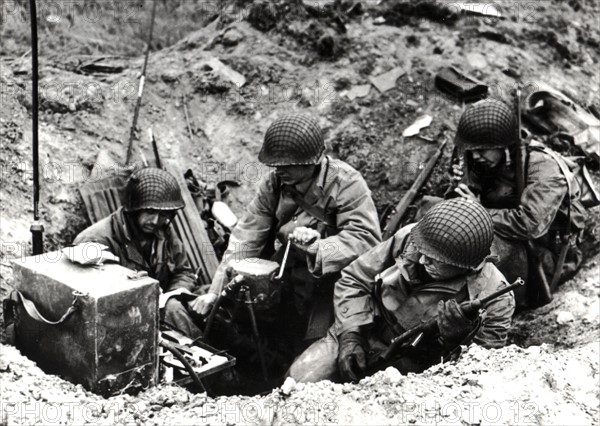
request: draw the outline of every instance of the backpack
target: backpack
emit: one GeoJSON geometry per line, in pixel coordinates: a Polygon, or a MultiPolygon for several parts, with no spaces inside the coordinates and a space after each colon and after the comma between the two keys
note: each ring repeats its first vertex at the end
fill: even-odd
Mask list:
{"type": "MultiPolygon", "coordinates": [[[[568,180],[567,174],[571,173],[579,185],[580,191],[579,200],[586,209],[600,205],[600,193],[591,178],[587,164],[600,165],[600,120],[586,111],[565,95],[544,83],[539,82],[532,84],[534,90],[530,91],[523,101],[522,116],[531,126],[535,136],[541,138],[545,147],[544,151],[555,159],[568,180]],[[579,154],[574,156],[567,155],[571,153],[579,154]]],[[[536,148],[536,143],[532,142],[532,147],[536,148]]]]}

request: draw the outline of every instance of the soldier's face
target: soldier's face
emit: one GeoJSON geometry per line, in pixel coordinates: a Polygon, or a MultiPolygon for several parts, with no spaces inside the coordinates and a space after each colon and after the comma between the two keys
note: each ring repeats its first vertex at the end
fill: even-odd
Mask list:
{"type": "Polygon", "coordinates": [[[443,280],[448,279],[464,274],[468,269],[458,267],[438,261],[423,254],[421,254],[419,261],[424,267],[426,271],[433,279],[438,280],[443,280]]]}
{"type": "Polygon", "coordinates": [[[503,158],[503,150],[499,149],[489,149],[487,150],[474,150],[470,151],[473,162],[479,166],[487,168],[495,168],[502,162],[503,158]]]}
{"type": "Polygon", "coordinates": [[[168,226],[175,215],[175,211],[146,209],[139,212],[136,217],[136,221],[139,228],[142,232],[149,234],[154,234],[166,226],[168,226]]]}
{"type": "Polygon", "coordinates": [[[303,182],[310,180],[313,176],[315,171],[316,165],[297,165],[295,166],[276,166],[276,173],[284,184],[291,185],[296,185],[303,182]]]}

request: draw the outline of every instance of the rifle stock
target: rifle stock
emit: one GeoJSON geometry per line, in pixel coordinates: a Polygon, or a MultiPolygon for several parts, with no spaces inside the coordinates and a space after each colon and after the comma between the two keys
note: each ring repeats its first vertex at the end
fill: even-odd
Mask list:
{"type": "Polygon", "coordinates": [[[423,169],[414,182],[411,187],[404,195],[395,208],[395,213],[392,214],[387,223],[384,229],[383,236],[384,240],[388,239],[393,236],[398,229],[402,218],[405,214],[409,206],[413,202],[419,191],[427,181],[430,175],[442,154],[447,143],[447,139],[444,139],[436,152],[428,161],[423,169]]]}

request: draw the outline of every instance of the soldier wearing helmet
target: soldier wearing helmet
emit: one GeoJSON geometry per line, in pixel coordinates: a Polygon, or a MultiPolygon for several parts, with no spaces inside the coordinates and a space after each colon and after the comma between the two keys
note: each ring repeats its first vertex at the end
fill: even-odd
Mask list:
{"type": "Polygon", "coordinates": [[[277,119],[268,127],[258,159],[272,169],[260,184],[256,195],[231,235],[228,248],[214,277],[209,293],[197,299],[193,306],[199,314],[207,314],[227,280],[225,269],[234,262],[251,257],[270,258],[281,263],[287,242],[292,242],[284,271],[281,301],[271,316],[270,325],[260,325],[261,330],[275,329],[272,335],[282,339],[286,337],[291,358],[303,341],[323,336],[333,320],[332,293],[334,283],[342,269],[358,256],[381,241],[377,212],[366,183],[360,174],[345,162],[324,155],[325,147],[321,130],[314,119],[306,115],[290,114],[277,119]]]}
{"type": "Polygon", "coordinates": [[[500,100],[486,99],[469,106],[460,118],[454,143],[465,155],[467,172],[463,182],[454,190],[459,196],[479,200],[491,215],[496,236],[495,249],[501,259],[497,265],[510,281],[520,275],[527,281],[527,288],[517,294],[518,306],[535,306],[549,302],[540,298],[540,288],[548,288],[553,279],[562,281],[577,270],[582,260],[581,250],[577,247],[578,235],[584,227],[585,211],[579,200],[579,185],[562,158],[548,148],[534,141],[528,145],[525,159],[524,188],[521,194],[517,194],[516,152],[517,146],[517,123],[514,111],[500,100]],[[558,260],[564,244],[566,257],[561,270],[557,270],[560,264],[558,260]]]}
{"type": "MultiPolygon", "coordinates": [[[[185,206],[178,183],[175,178],[165,170],[154,168],[145,168],[132,173],[126,184],[122,208],[84,230],[75,238],[74,243],[97,242],[108,246],[109,251],[118,256],[121,265],[138,271],[146,271],[148,275],[158,280],[164,293],[182,288],[191,291],[196,287],[194,274],[184,252],[182,243],[170,225],[177,211],[185,206]]],[[[185,306],[175,298],[170,298],[164,308],[163,321],[166,325],[194,338],[201,335],[199,328],[195,325],[185,306]]]]}
{"type": "Polygon", "coordinates": [[[298,381],[311,382],[321,380],[356,381],[362,376],[367,365],[388,347],[394,337],[432,318],[437,318],[440,332],[440,337],[426,336],[412,350],[405,352],[395,365],[402,373],[422,371],[452,352],[461,344],[468,344],[471,340],[487,348],[496,348],[505,345],[514,309],[514,301],[512,291],[485,305],[486,315],[478,319],[467,318],[458,303],[484,297],[506,286],[505,278],[490,261],[490,249],[493,239],[493,227],[491,217],[481,205],[475,201],[458,198],[441,202],[428,211],[419,222],[402,228],[391,238],[365,253],[343,270],[341,279],[336,283],[334,301],[336,321],[326,337],[313,344],[292,365],[288,373],[298,381]]]}

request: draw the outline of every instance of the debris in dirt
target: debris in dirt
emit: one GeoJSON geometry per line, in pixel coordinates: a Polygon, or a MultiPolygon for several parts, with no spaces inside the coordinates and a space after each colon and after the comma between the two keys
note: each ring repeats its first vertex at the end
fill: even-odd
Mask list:
{"type": "Polygon", "coordinates": [[[317,50],[320,55],[326,57],[330,57],[335,56],[339,49],[340,51],[338,38],[334,31],[328,28],[323,35],[317,40],[317,50]]]}
{"type": "Polygon", "coordinates": [[[76,67],[75,72],[86,74],[112,74],[121,73],[126,67],[124,61],[120,60],[110,60],[110,58],[102,57],[86,63],[81,64],[76,67]]]}
{"type": "Polygon", "coordinates": [[[279,16],[276,8],[274,4],[268,1],[262,1],[258,2],[253,2],[250,8],[250,10],[246,19],[254,28],[264,32],[268,31],[274,28],[279,20],[279,16]]]}
{"type": "Polygon", "coordinates": [[[563,311],[559,311],[556,315],[556,321],[559,325],[563,325],[569,322],[571,322],[575,320],[574,316],[571,312],[563,311]]]}
{"type": "Polygon", "coordinates": [[[287,377],[282,386],[281,387],[281,392],[285,395],[290,395],[294,390],[296,386],[296,381],[291,377],[287,377]]]}
{"type": "Polygon", "coordinates": [[[386,24],[400,27],[406,25],[417,25],[419,19],[426,19],[439,22],[448,25],[453,25],[461,16],[457,13],[456,8],[450,7],[443,2],[439,2],[430,0],[421,0],[413,2],[389,2],[388,8],[383,10],[383,16],[386,20],[386,24]]]}
{"type": "Polygon", "coordinates": [[[498,18],[502,18],[502,14],[497,8],[495,4],[491,3],[461,3],[452,4],[458,6],[462,12],[469,14],[485,16],[493,17],[498,18]]]}
{"type": "Polygon", "coordinates": [[[160,76],[161,80],[166,83],[171,83],[175,82],[179,79],[180,73],[176,70],[171,69],[167,69],[162,72],[160,76]]]}
{"type": "Polygon", "coordinates": [[[392,367],[389,367],[385,369],[384,373],[386,377],[385,378],[386,382],[392,384],[399,384],[402,379],[402,375],[396,368],[392,367]]]}
{"type": "Polygon", "coordinates": [[[324,8],[327,7],[331,7],[335,4],[335,0],[302,0],[302,2],[306,7],[311,8],[318,12],[324,8]]]}
{"type": "Polygon", "coordinates": [[[515,43],[514,39],[505,33],[497,30],[493,28],[486,28],[484,29],[478,29],[477,34],[481,37],[501,43],[505,44],[509,44],[513,45],[515,43]]]}
{"type": "Polygon", "coordinates": [[[475,68],[482,69],[486,68],[488,64],[485,58],[482,54],[475,52],[470,52],[466,54],[466,57],[467,61],[471,67],[475,68]]]}
{"type": "Polygon", "coordinates": [[[244,35],[239,31],[233,28],[230,28],[222,35],[221,42],[223,45],[229,47],[234,46],[238,44],[244,39],[244,35]]]}
{"type": "Polygon", "coordinates": [[[215,72],[238,87],[242,87],[247,82],[244,76],[223,63],[217,58],[212,58],[205,64],[208,66],[215,72]]]}
{"type": "Polygon", "coordinates": [[[472,102],[487,97],[489,87],[482,82],[454,67],[443,67],[438,73],[435,78],[435,85],[437,89],[461,101],[472,102]]]}
{"type": "Polygon", "coordinates": [[[431,124],[432,120],[432,116],[426,114],[416,119],[414,123],[405,129],[402,134],[403,137],[408,137],[416,135],[420,132],[420,130],[427,127],[431,124]]]}
{"type": "Polygon", "coordinates": [[[357,98],[361,98],[365,97],[369,94],[371,85],[367,84],[363,85],[360,85],[354,86],[345,94],[348,99],[353,100],[357,98]]]}
{"type": "Polygon", "coordinates": [[[369,77],[369,81],[382,93],[395,87],[398,78],[405,74],[405,70],[401,67],[397,67],[385,73],[379,75],[375,77],[369,77]]]}
{"type": "Polygon", "coordinates": [[[222,94],[229,91],[231,87],[231,83],[215,73],[207,74],[196,74],[192,76],[190,83],[194,93],[210,94],[215,95],[222,94]]]}

